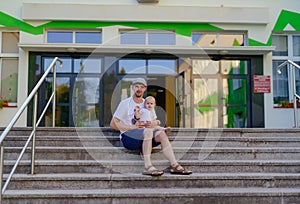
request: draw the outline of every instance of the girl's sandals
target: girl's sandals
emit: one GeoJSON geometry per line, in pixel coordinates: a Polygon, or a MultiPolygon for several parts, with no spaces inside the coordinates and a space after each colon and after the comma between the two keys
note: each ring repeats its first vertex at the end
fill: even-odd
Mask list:
{"type": "Polygon", "coordinates": [[[155,168],[154,166],[150,166],[150,167],[143,169],[145,170],[141,173],[144,175],[156,176],[160,176],[164,174],[164,172],[155,168]]]}
{"type": "Polygon", "coordinates": [[[177,165],[173,167],[174,166],[170,166],[170,173],[173,174],[187,175],[192,174],[192,171],[191,171],[187,169],[182,167],[181,165],[177,164],[177,165]]]}

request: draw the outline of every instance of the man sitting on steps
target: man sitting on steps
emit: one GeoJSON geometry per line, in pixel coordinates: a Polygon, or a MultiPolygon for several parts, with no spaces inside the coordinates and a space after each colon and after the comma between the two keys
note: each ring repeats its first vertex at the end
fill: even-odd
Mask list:
{"type": "Polygon", "coordinates": [[[187,175],[192,173],[192,171],[182,167],[177,161],[174,154],[173,149],[169,140],[165,132],[163,131],[153,131],[152,128],[158,125],[155,121],[147,121],[146,123],[138,121],[133,125],[131,120],[134,116],[134,108],[137,106],[144,107],[144,102],[143,95],[146,90],[147,86],[147,82],[142,78],[138,78],[132,81],[133,96],[130,97],[121,101],[116,110],[110,123],[110,127],[121,132],[120,136],[124,147],[131,150],[137,150],[142,149],[143,156],[144,160],[144,164],[145,168],[143,172],[144,175],[161,176],[164,172],[154,167],[151,161],[151,156],[152,148],[161,145],[162,151],[165,156],[170,162],[170,173],[175,174],[180,174],[187,175]]]}

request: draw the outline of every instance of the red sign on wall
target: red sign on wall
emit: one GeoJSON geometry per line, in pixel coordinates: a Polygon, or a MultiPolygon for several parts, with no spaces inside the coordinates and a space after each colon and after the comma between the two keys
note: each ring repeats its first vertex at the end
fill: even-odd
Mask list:
{"type": "Polygon", "coordinates": [[[253,77],[254,83],[254,93],[270,93],[271,91],[270,76],[258,75],[254,75],[254,79],[253,77]]]}

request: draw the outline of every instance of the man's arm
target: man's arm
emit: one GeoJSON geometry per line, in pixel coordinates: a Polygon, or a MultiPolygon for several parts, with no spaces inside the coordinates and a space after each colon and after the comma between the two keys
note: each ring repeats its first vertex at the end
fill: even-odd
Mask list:
{"type": "Polygon", "coordinates": [[[126,125],[121,122],[118,118],[114,117],[113,117],[110,123],[110,127],[113,129],[120,131],[124,131],[131,130],[139,128],[139,124],[137,122],[136,125],[126,125]]]}

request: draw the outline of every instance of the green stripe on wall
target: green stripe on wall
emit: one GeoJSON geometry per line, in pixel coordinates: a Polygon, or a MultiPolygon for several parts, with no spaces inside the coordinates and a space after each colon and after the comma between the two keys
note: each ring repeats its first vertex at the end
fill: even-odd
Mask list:
{"type": "MultiPolygon", "coordinates": [[[[208,23],[186,23],[154,22],[106,22],[84,21],[52,21],[36,27],[2,12],[0,12],[0,25],[7,27],[15,27],[20,29],[21,31],[36,35],[43,34],[45,28],[75,28],[73,29],[82,28],[98,28],[118,25],[131,27],[139,29],[150,29],[175,30],[177,34],[189,37],[192,35],[192,31],[215,30],[224,30],[208,23]]],[[[286,10],[282,10],[275,25],[273,29],[275,31],[283,31],[285,27],[289,24],[298,31],[300,31],[300,14],[286,10]]],[[[249,46],[268,46],[272,45],[271,34],[266,44],[253,39],[249,39],[249,46]]]]}
{"type": "Polygon", "coordinates": [[[298,13],[293,12],[285,10],[282,10],[275,25],[273,29],[275,31],[283,31],[285,27],[289,24],[297,31],[300,31],[300,14],[298,13]]]}

